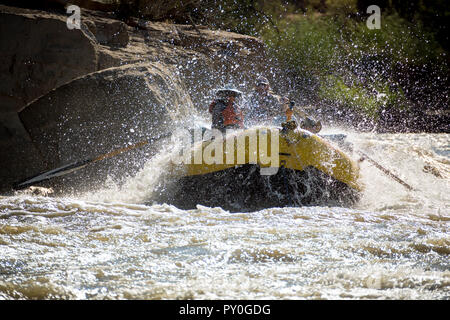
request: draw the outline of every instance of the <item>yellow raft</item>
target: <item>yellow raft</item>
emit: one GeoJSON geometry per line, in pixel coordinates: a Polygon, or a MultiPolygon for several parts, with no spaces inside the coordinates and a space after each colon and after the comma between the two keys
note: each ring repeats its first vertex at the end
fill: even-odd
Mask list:
{"type": "Polygon", "coordinates": [[[248,129],[235,131],[224,136],[214,134],[211,138],[196,143],[180,158],[174,159],[172,167],[176,173],[173,180],[161,182],[155,191],[156,198],[160,201],[173,204],[183,209],[196,208],[197,204],[213,207],[219,206],[227,210],[243,212],[273,207],[316,205],[332,205],[345,206],[354,204],[358,200],[363,187],[359,181],[359,165],[339,148],[323,138],[299,128],[294,129],[273,127],[256,127],[248,129]]]}

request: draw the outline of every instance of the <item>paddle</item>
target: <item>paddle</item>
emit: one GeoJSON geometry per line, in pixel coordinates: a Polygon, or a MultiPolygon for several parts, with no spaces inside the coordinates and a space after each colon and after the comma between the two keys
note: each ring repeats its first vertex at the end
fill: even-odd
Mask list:
{"type": "MultiPolygon", "coordinates": [[[[362,161],[366,159],[377,168],[385,174],[396,181],[401,184],[409,190],[417,190],[413,188],[389,170],[385,168],[373,159],[371,158],[365,153],[359,150],[353,150],[363,158],[359,160],[362,161]]],[[[336,143],[341,147],[345,149],[352,150],[353,148],[346,145],[344,141],[346,138],[346,134],[332,134],[330,135],[318,135],[324,138],[330,140],[336,143]]],[[[346,143],[349,144],[351,143],[346,143]]]]}
{"type": "Polygon", "coordinates": [[[21,182],[15,183],[13,187],[16,191],[17,190],[23,189],[35,183],[41,182],[47,180],[57,177],[62,176],[75,171],[83,168],[92,163],[106,159],[111,158],[122,153],[141,147],[151,142],[171,135],[171,133],[163,135],[155,139],[153,139],[142,141],[130,146],[118,149],[108,153],[104,154],[88,159],[75,162],[44,172],[28,178],[21,182]]]}
{"type": "Polygon", "coordinates": [[[368,156],[368,155],[363,152],[359,150],[355,150],[355,152],[362,156],[362,161],[366,159],[377,168],[380,170],[388,176],[396,181],[411,191],[416,190],[397,176],[387,169],[382,166],[377,162],[368,156]]]}
{"type": "MultiPolygon", "coordinates": [[[[401,179],[389,170],[385,168],[378,163],[363,152],[355,149],[355,152],[362,156],[361,161],[366,159],[377,168],[389,177],[393,179],[411,191],[415,189],[401,179]]],[[[317,122],[311,119],[308,114],[298,108],[294,108],[295,106],[294,102],[291,102],[290,109],[297,115],[309,121],[311,128],[303,128],[317,134],[321,129],[322,127],[320,122],[317,122]]]]}

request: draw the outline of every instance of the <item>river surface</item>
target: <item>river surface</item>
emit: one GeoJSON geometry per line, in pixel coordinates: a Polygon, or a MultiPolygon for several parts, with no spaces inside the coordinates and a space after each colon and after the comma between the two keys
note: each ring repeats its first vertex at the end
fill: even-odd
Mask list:
{"type": "Polygon", "coordinates": [[[412,192],[384,175],[367,161],[361,162],[361,173],[366,189],[360,203],[351,208],[331,207],[273,208],[251,213],[230,213],[219,208],[198,207],[194,210],[180,210],[168,204],[146,205],[150,187],[158,175],[164,171],[165,154],[150,160],[141,172],[120,187],[112,185],[83,195],[60,197],[33,196],[23,191],[11,196],[0,196],[0,299],[450,299],[450,134],[382,134],[345,132],[356,148],[362,150],[415,188],[412,192]]]}

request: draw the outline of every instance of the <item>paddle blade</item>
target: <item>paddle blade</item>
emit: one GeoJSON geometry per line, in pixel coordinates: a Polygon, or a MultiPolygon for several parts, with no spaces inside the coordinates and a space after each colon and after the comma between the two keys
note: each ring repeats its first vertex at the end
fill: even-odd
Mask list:
{"type": "Polygon", "coordinates": [[[65,165],[55,169],[50,170],[28,178],[21,182],[19,182],[14,185],[14,189],[18,190],[23,189],[33,184],[37,183],[56,177],[61,176],[80,169],[85,167],[92,160],[86,160],[84,161],[78,162],[65,165]]]}

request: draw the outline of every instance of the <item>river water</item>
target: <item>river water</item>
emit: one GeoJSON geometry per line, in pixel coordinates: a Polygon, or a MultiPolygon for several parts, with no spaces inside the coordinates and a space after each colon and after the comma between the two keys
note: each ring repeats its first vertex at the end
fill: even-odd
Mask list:
{"type": "Polygon", "coordinates": [[[382,134],[345,132],[354,145],[417,189],[411,192],[386,176],[366,161],[361,163],[361,173],[366,189],[360,203],[351,208],[329,207],[272,208],[250,213],[230,213],[219,208],[198,207],[194,210],[180,210],[168,204],[146,204],[152,184],[163,171],[167,155],[163,153],[148,162],[140,173],[120,187],[111,185],[99,190],[76,196],[56,197],[34,196],[22,191],[13,196],[0,196],[0,299],[450,299],[450,187],[450,134],[382,134]]]}

